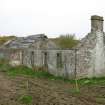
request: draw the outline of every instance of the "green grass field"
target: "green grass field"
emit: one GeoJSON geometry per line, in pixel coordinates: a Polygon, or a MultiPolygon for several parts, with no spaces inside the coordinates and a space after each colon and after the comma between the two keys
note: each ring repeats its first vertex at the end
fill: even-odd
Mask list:
{"type": "MultiPolygon", "coordinates": [[[[70,80],[62,77],[58,77],[54,76],[53,75],[48,73],[49,72],[43,71],[36,71],[32,69],[25,66],[23,66],[11,67],[10,65],[6,64],[0,64],[0,71],[5,72],[10,76],[14,77],[17,76],[27,76],[31,77],[35,78],[33,77],[41,78],[45,78],[53,80],[61,80],[66,82],[75,83],[75,80],[70,80]]],[[[77,82],[78,84],[83,86],[84,85],[88,85],[103,84],[104,86],[105,82],[105,77],[100,77],[98,78],[94,77],[92,78],[88,78],[78,79],[77,82]]]]}

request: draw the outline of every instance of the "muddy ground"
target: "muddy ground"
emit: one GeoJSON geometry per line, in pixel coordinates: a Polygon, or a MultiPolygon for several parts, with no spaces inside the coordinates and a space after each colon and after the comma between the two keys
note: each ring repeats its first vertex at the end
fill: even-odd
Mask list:
{"type": "Polygon", "coordinates": [[[73,90],[75,86],[74,85],[69,83],[70,82],[66,82],[58,80],[50,80],[46,79],[32,78],[20,76],[14,77],[16,78],[11,77],[4,73],[0,73],[0,105],[105,105],[105,86],[101,86],[97,85],[93,86],[84,86],[80,88],[80,93],[75,93],[75,91],[73,90]],[[25,95],[29,95],[32,96],[32,102],[28,104],[25,104],[20,101],[21,97],[25,95]]]}

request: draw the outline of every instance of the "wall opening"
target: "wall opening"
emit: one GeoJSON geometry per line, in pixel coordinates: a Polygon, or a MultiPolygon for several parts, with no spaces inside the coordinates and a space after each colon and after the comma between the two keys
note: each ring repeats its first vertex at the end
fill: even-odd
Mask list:
{"type": "Polygon", "coordinates": [[[30,56],[31,58],[31,65],[34,66],[34,51],[32,51],[30,56]]]}
{"type": "Polygon", "coordinates": [[[62,68],[63,67],[62,58],[62,54],[61,53],[57,53],[57,68],[62,68]]]}
{"type": "Polygon", "coordinates": [[[48,65],[48,53],[46,52],[44,52],[44,67],[46,67],[47,69],[48,65]]]}
{"type": "Polygon", "coordinates": [[[23,60],[24,55],[24,51],[21,51],[21,62],[23,66],[24,62],[24,58],[23,60]]]}

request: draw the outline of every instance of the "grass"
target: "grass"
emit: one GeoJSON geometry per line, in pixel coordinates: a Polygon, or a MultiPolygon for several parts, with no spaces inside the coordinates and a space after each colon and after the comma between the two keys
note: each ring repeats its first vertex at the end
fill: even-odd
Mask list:
{"type": "MultiPolygon", "coordinates": [[[[62,77],[56,76],[52,76],[54,75],[47,73],[49,72],[43,71],[39,70],[41,71],[36,71],[32,69],[25,66],[23,66],[11,67],[10,65],[6,64],[1,64],[0,62],[0,71],[6,72],[8,75],[13,77],[18,76],[27,76],[31,77],[44,78],[52,80],[60,80],[65,82],[69,82],[74,84],[75,82],[75,80],[70,80],[62,77]]],[[[105,85],[105,77],[97,77],[99,78],[94,77],[92,78],[88,78],[78,79],[77,82],[80,86],[87,85],[95,85],[100,84],[105,85]]]]}
{"type": "Polygon", "coordinates": [[[30,105],[28,104],[32,103],[32,96],[28,95],[24,95],[20,97],[19,101],[23,104],[27,104],[30,105]]]}
{"type": "Polygon", "coordinates": [[[5,63],[1,64],[3,63],[0,63],[0,71],[4,72],[8,71],[11,67],[9,64],[5,63]]]}
{"type": "MultiPolygon", "coordinates": [[[[32,69],[25,66],[19,66],[15,67],[9,67],[8,70],[5,71],[8,75],[13,77],[20,76],[27,76],[35,78],[34,77],[40,78],[44,78],[52,80],[61,80],[67,82],[69,82],[70,80],[67,79],[62,77],[57,76],[53,76],[53,75],[45,71],[36,71],[32,69]]],[[[3,65],[2,69],[4,67],[3,65]]],[[[0,67],[1,69],[1,65],[0,67]]],[[[71,81],[72,82],[72,79],[71,81]]]]}
{"type": "Polygon", "coordinates": [[[105,105],[105,98],[103,97],[99,98],[95,98],[95,101],[100,104],[105,105]]]}
{"type": "Polygon", "coordinates": [[[87,78],[79,79],[78,82],[80,85],[100,85],[98,84],[103,85],[105,85],[105,77],[94,77],[90,78],[87,78]]]}

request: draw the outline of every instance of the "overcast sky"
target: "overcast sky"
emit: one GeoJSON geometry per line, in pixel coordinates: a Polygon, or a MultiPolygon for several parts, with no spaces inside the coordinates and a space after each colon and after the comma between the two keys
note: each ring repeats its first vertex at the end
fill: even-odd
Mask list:
{"type": "Polygon", "coordinates": [[[93,15],[99,15],[104,17],[105,19],[105,0],[0,0],[0,35],[10,35],[25,36],[33,34],[37,34],[44,33],[50,37],[56,37],[60,35],[60,34],[73,33],[79,38],[84,37],[89,31],[90,33],[90,16],[93,15]]]}

